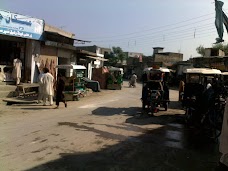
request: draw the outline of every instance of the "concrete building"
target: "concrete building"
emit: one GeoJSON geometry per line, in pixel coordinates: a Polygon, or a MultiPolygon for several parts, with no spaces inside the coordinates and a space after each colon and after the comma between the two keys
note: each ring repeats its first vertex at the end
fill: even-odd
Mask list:
{"type": "Polygon", "coordinates": [[[155,62],[161,62],[168,66],[170,66],[176,63],[177,62],[183,61],[183,54],[179,53],[169,52],[163,52],[163,49],[165,48],[158,47],[154,47],[153,60],[155,62]]]}
{"type": "Polygon", "coordinates": [[[79,50],[82,50],[90,52],[95,53],[98,58],[96,58],[98,59],[94,61],[92,65],[95,68],[99,68],[104,66],[104,61],[108,61],[105,59],[104,60],[104,55],[107,53],[111,53],[111,49],[107,48],[101,47],[95,45],[93,46],[77,46],[78,51],[79,50]]]}
{"type": "Polygon", "coordinates": [[[143,53],[135,52],[124,52],[126,57],[126,59],[122,61],[120,61],[117,63],[117,67],[123,68],[124,70],[124,74],[125,78],[127,78],[131,75],[133,74],[131,73],[136,73],[137,75],[141,75],[141,72],[142,68],[141,70],[143,63],[142,65],[143,59],[143,53]]]}
{"type": "Polygon", "coordinates": [[[39,73],[44,67],[49,68],[50,72],[53,76],[56,76],[57,72],[56,71],[56,65],[63,64],[67,64],[76,63],[76,59],[75,52],[76,48],[72,45],[74,45],[74,34],[69,32],[67,32],[56,27],[52,26],[46,24],[44,28],[43,38],[41,42],[36,45],[36,48],[40,50],[38,51],[34,57],[32,57],[32,61],[34,62],[32,69],[35,72],[32,72],[31,78],[31,82],[37,82],[37,76],[39,73]]]}
{"type": "MultiPolygon", "coordinates": [[[[14,58],[19,58],[22,62],[22,77],[21,81],[25,83],[32,83],[37,82],[38,75],[43,68],[45,67],[49,68],[51,73],[56,77],[56,65],[61,64],[70,64],[72,63],[77,64],[78,56],[81,56],[82,52],[78,53],[77,49],[74,45],[75,41],[84,43],[88,41],[79,40],[74,38],[75,34],[65,31],[56,27],[45,24],[44,20],[38,19],[28,16],[18,14],[7,11],[0,10],[0,50],[1,48],[0,61],[1,75],[6,75],[5,81],[9,82],[14,81],[11,75],[12,71],[12,63],[14,58]],[[3,16],[13,16],[17,15],[17,19],[12,18],[9,22],[5,20],[8,18],[3,16]]],[[[83,52],[90,63],[91,60],[95,66],[100,64],[104,59],[104,53],[109,50],[104,48],[100,51],[96,48],[96,52],[88,55],[88,52],[83,52]]],[[[91,68],[88,72],[91,73],[91,68]]]]}
{"type": "MultiPolygon", "coordinates": [[[[86,51],[80,51],[74,46],[75,42],[87,43],[88,41],[79,40],[74,38],[75,34],[65,31],[56,27],[45,24],[44,20],[39,19],[14,13],[8,11],[0,10],[0,47],[1,51],[0,58],[0,84],[5,84],[9,82],[13,84],[16,82],[12,77],[13,63],[13,59],[18,58],[22,61],[22,68],[21,70],[22,74],[21,83],[33,83],[37,82],[38,76],[41,70],[45,67],[49,68],[51,74],[55,77],[57,74],[58,70],[56,69],[56,65],[63,64],[82,64],[87,67],[86,77],[91,78],[92,76],[92,67],[98,67],[103,64],[104,59],[104,53],[110,49],[104,48],[96,48],[95,53],[86,51]]],[[[7,91],[2,94],[7,94],[7,91]]]]}
{"type": "Polygon", "coordinates": [[[228,71],[228,57],[226,56],[224,57],[214,56],[212,57],[197,57],[192,59],[193,65],[194,67],[207,68],[211,68],[218,69],[222,71],[228,71]]]}
{"type": "Polygon", "coordinates": [[[205,48],[205,57],[216,56],[224,57],[225,56],[225,52],[219,49],[211,48],[205,48]]]}
{"type": "Polygon", "coordinates": [[[225,53],[221,50],[213,48],[206,48],[205,51],[205,56],[201,57],[196,57],[192,58],[192,62],[194,67],[200,67],[213,68],[218,69],[222,71],[228,71],[228,56],[225,56],[225,53]]]}

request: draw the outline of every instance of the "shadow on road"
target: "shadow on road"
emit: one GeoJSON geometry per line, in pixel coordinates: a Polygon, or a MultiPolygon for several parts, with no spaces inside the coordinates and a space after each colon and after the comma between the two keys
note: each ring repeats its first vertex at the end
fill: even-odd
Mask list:
{"type": "Polygon", "coordinates": [[[183,115],[179,115],[180,114],[176,115],[164,115],[158,116],[142,115],[137,115],[133,117],[126,119],[126,123],[129,123],[137,125],[146,125],[151,124],[166,125],[172,123],[177,123],[182,124],[184,123],[184,119],[183,115]]]}
{"type": "Polygon", "coordinates": [[[169,104],[168,108],[171,109],[182,109],[182,105],[181,102],[177,101],[171,101],[169,104]]]}
{"type": "Polygon", "coordinates": [[[43,110],[50,109],[54,109],[54,106],[53,108],[47,107],[35,107],[37,108],[34,107],[32,108],[21,108],[19,109],[26,110],[43,110]]]}
{"type": "Polygon", "coordinates": [[[92,111],[92,113],[93,115],[108,116],[123,114],[128,115],[135,115],[141,111],[141,108],[137,107],[121,108],[116,108],[104,107],[100,107],[92,111]]]}
{"type": "MultiPolygon", "coordinates": [[[[92,113],[93,115],[108,116],[123,114],[129,115],[133,116],[138,114],[142,112],[142,108],[141,107],[137,107],[121,108],[104,107],[100,107],[92,111],[92,113]]],[[[176,101],[171,101],[168,108],[170,109],[174,109],[181,110],[182,107],[180,102],[176,101]]],[[[161,110],[162,112],[162,109],[161,110]]]]}
{"type": "Polygon", "coordinates": [[[112,139],[119,140],[119,143],[111,146],[104,146],[101,150],[94,152],[81,152],[73,151],[70,153],[63,152],[59,154],[60,158],[27,170],[28,171],[71,171],[75,170],[80,171],[107,171],[120,171],[137,171],[141,170],[148,171],[152,170],[189,171],[198,170],[213,171],[217,164],[219,157],[217,145],[203,141],[202,141],[196,137],[192,137],[180,124],[175,123],[164,125],[162,125],[156,129],[152,129],[142,133],[140,136],[133,137],[129,137],[122,135],[115,134],[91,127],[94,125],[86,125],[70,122],[60,122],[58,126],[65,126],[70,127],[76,130],[80,129],[95,132],[102,142],[103,139],[112,139]]]}

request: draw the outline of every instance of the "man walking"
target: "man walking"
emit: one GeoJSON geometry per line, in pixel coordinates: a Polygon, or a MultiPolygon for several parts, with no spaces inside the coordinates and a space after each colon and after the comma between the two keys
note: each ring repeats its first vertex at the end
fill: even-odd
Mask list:
{"type": "Polygon", "coordinates": [[[43,70],[44,74],[42,76],[40,81],[42,85],[43,102],[43,104],[44,106],[47,105],[46,103],[48,97],[48,102],[49,100],[51,106],[53,105],[53,101],[54,91],[53,87],[54,81],[54,77],[49,73],[49,69],[48,68],[44,68],[43,70]]]}
{"type": "Polygon", "coordinates": [[[67,105],[63,92],[65,87],[65,83],[61,74],[58,74],[57,77],[56,93],[56,108],[54,109],[58,109],[59,107],[59,103],[62,102],[64,103],[65,107],[67,107],[67,105]]]}

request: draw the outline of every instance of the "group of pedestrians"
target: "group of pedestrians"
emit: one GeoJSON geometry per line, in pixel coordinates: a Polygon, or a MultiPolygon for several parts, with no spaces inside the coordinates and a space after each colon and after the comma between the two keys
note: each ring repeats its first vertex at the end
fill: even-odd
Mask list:
{"type": "Polygon", "coordinates": [[[62,102],[64,103],[65,107],[67,107],[67,105],[63,92],[65,87],[65,83],[61,74],[59,74],[58,73],[56,85],[55,82],[55,80],[51,73],[49,73],[49,69],[48,68],[44,68],[42,72],[40,73],[39,78],[39,90],[38,99],[38,103],[41,103],[42,100],[45,107],[47,104],[47,98],[50,106],[51,106],[55,103],[53,103],[53,98],[55,94],[56,94],[56,109],[59,108],[59,103],[62,102]],[[55,83],[55,87],[54,85],[55,83]],[[55,92],[56,89],[56,93],[55,92]]]}

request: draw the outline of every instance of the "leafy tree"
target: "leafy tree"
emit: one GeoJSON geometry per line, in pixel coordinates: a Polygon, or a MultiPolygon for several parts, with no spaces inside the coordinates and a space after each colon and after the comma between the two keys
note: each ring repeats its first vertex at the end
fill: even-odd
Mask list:
{"type": "Polygon", "coordinates": [[[200,46],[196,48],[197,53],[201,55],[201,56],[205,56],[205,47],[204,49],[203,45],[200,45],[200,46]]]}
{"type": "Polygon", "coordinates": [[[112,47],[112,51],[109,55],[108,52],[106,55],[105,53],[105,58],[109,60],[108,64],[109,62],[109,64],[115,66],[120,60],[121,62],[126,59],[126,55],[120,47],[112,47]]]}

